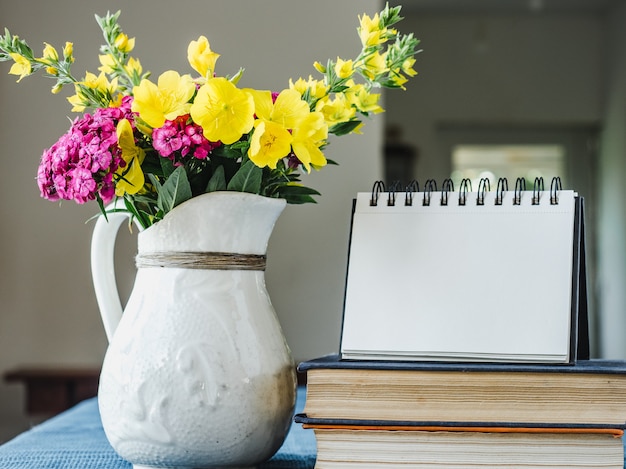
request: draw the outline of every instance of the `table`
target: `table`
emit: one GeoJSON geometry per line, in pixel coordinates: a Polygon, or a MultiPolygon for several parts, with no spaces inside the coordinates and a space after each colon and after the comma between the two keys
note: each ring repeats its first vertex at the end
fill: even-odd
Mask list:
{"type": "MultiPolygon", "coordinates": [[[[101,422],[97,405],[97,398],[91,398],[84,401],[11,440],[0,447],[0,468],[5,469],[131,469],[132,465],[119,457],[108,443],[101,422]]],[[[311,430],[305,430],[298,424],[293,423],[283,446],[271,460],[259,466],[259,469],[314,469],[316,453],[315,437],[311,430]]],[[[296,412],[302,412],[305,396],[305,388],[299,386],[296,403],[296,412]]]]}
{"type": "Polygon", "coordinates": [[[100,368],[55,367],[29,366],[11,370],[3,375],[6,382],[19,382],[24,383],[26,390],[26,411],[31,416],[52,416],[70,408],[82,401],[97,395],[100,368]]]}

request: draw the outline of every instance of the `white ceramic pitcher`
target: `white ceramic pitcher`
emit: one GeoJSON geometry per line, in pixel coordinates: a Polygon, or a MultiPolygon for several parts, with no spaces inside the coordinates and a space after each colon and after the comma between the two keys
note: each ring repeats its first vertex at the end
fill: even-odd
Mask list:
{"type": "Polygon", "coordinates": [[[285,201],[237,192],[213,192],[189,200],[168,213],[163,220],[138,234],[138,269],[134,287],[123,314],[116,286],[113,259],[115,238],[120,225],[129,219],[126,213],[109,213],[107,222],[102,215],[95,226],[92,242],[92,270],[96,294],[109,342],[101,373],[98,400],[102,421],[108,440],[120,456],[133,463],[135,469],[159,467],[180,468],[252,467],[269,458],[281,446],[291,422],[295,400],[295,366],[265,286],[263,263],[268,241],[276,221],[285,206],[285,201]],[[240,254],[231,260],[228,253],[240,254]]]}

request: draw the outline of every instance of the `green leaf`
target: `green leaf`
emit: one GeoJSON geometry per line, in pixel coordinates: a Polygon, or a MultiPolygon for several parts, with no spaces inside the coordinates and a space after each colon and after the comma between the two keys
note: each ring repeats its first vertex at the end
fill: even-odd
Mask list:
{"type": "Polygon", "coordinates": [[[308,187],[297,185],[285,185],[280,188],[278,192],[280,198],[284,198],[289,204],[293,204],[316,203],[316,200],[311,196],[316,195],[320,195],[320,193],[314,189],[308,187]]]}
{"type": "Polygon", "coordinates": [[[225,175],[224,167],[220,165],[216,169],[209,181],[205,192],[209,192],[226,190],[227,186],[226,182],[225,175]]]}
{"type": "Polygon", "coordinates": [[[132,224],[133,219],[136,219],[137,221],[144,229],[150,226],[150,220],[146,217],[144,213],[138,210],[136,206],[133,203],[132,199],[124,197],[124,203],[127,211],[131,213],[131,217],[128,223],[132,224]]]}
{"type": "Polygon", "coordinates": [[[157,199],[157,206],[162,210],[164,214],[168,212],[181,203],[191,198],[192,194],[191,189],[184,167],[181,166],[175,169],[162,186],[157,199]]]}
{"type": "Polygon", "coordinates": [[[317,203],[317,201],[312,197],[308,195],[292,194],[286,194],[280,198],[284,198],[288,204],[297,205],[308,203],[317,203]]]}
{"type": "Polygon", "coordinates": [[[162,186],[158,178],[153,174],[148,173],[147,175],[151,182],[155,187],[157,193],[162,191],[161,190],[162,186]]]}
{"type": "Polygon", "coordinates": [[[164,177],[169,178],[170,175],[174,172],[176,168],[171,160],[167,158],[162,157],[160,158],[159,159],[160,165],[163,172],[164,177]]]}
{"type": "Polygon", "coordinates": [[[141,165],[142,170],[146,174],[154,174],[159,176],[163,176],[163,172],[160,160],[163,158],[155,156],[153,152],[148,152],[146,155],[144,160],[141,165]]]}
{"type": "Polygon", "coordinates": [[[333,126],[329,129],[329,133],[331,133],[335,135],[340,136],[348,134],[354,130],[361,122],[358,120],[353,120],[341,123],[340,123],[333,126]]]}
{"type": "Polygon", "coordinates": [[[258,194],[261,188],[262,176],[262,169],[257,166],[251,161],[246,161],[235,174],[228,184],[227,190],[234,191],[258,194]]]}
{"type": "Polygon", "coordinates": [[[242,140],[229,145],[222,145],[212,150],[212,155],[228,158],[235,159],[239,159],[247,153],[249,146],[249,142],[246,140],[242,140]]]}

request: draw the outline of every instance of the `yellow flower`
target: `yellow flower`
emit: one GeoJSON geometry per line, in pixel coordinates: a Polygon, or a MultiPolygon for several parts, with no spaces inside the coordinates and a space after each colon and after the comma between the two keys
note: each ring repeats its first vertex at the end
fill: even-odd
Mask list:
{"type": "Polygon", "coordinates": [[[198,91],[190,110],[191,118],[203,128],[203,135],[210,141],[215,142],[220,141],[225,144],[234,143],[251,130],[254,124],[254,99],[250,94],[238,88],[224,77],[210,78],[198,91]]]}
{"type": "Polygon", "coordinates": [[[415,65],[416,59],[413,57],[408,57],[403,63],[401,68],[403,73],[404,73],[411,77],[416,76],[418,72],[417,72],[413,69],[414,63],[415,65]]]}
{"type": "Polygon", "coordinates": [[[200,36],[197,41],[191,41],[188,47],[188,60],[192,68],[198,72],[203,77],[207,79],[213,77],[216,62],[220,55],[211,50],[209,42],[205,36],[200,36]]]}
{"type": "Polygon", "coordinates": [[[386,62],[386,53],[382,54],[375,52],[367,57],[363,65],[363,73],[369,80],[374,80],[381,75],[387,72],[388,70],[386,62]]]}
{"type": "Polygon", "coordinates": [[[131,111],[139,113],[140,118],[149,125],[154,128],[162,127],[166,120],[173,120],[177,117],[188,113],[191,106],[189,102],[195,91],[195,85],[189,75],[180,75],[175,71],[167,71],[160,75],[156,85],[147,79],[142,80],[139,85],[133,88],[134,99],[131,111]]]}
{"type": "Polygon", "coordinates": [[[137,77],[141,76],[143,70],[141,64],[139,60],[132,57],[130,58],[129,58],[125,67],[125,70],[128,75],[133,76],[137,76],[137,77]]]}
{"type": "Polygon", "coordinates": [[[300,78],[294,83],[290,78],[289,83],[289,88],[298,91],[302,96],[308,89],[309,94],[312,98],[317,99],[323,98],[327,94],[328,90],[328,86],[321,80],[314,80],[310,75],[308,81],[306,81],[302,78],[300,78]]]}
{"type": "Polygon", "coordinates": [[[325,144],[328,136],[328,127],[322,114],[318,112],[312,112],[305,117],[293,131],[293,135],[292,148],[298,159],[304,166],[307,172],[310,172],[311,165],[317,168],[325,166],[327,161],[320,147],[325,144]]]}
{"type": "Polygon", "coordinates": [[[61,90],[63,86],[62,84],[58,83],[52,87],[51,92],[54,94],[58,94],[61,90]]]}
{"type": "Polygon", "coordinates": [[[300,95],[296,90],[288,89],[282,90],[273,103],[270,91],[261,91],[249,89],[247,91],[253,96],[255,105],[255,113],[259,119],[275,122],[287,129],[291,129],[295,127],[298,121],[306,116],[309,112],[309,107],[307,103],[301,99],[300,95]]]}
{"type": "Polygon", "coordinates": [[[74,62],[73,51],[73,43],[71,42],[66,42],[63,51],[64,58],[67,60],[68,59],[72,62],[74,62]]]}
{"type": "Polygon", "coordinates": [[[57,62],[59,58],[56,49],[51,45],[47,43],[44,43],[45,45],[43,52],[43,59],[49,62],[57,62]]]}
{"type": "Polygon", "coordinates": [[[72,105],[72,112],[82,112],[86,109],[89,104],[89,100],[83,95],[82,90],[79,84],[75,84],[75,94],[67,98],[68,102],[72,105]]]}
{"type": "Polygon", "coordinates": [[[98,76],[90,72],[86,72],[85,76],[82,82],[81,82],[85,87],[96,90],[103,93],[110,92],[108,93],[113,93],[117,87],[117,78],[109,82],[105,74],[101,72],[98,76]]]}
{"type": "Polygon", "coordinates": [[[113,72],[116,64],[115,58],[110,54],[104,55],[99,55],[99,59],[101,66],[97,69],[102,72],[109,74],[113,72]]]}
{"type": "Polygon", "coordinates": [[[380,45],[386,41],[385,36],[386,28],[381,28],[379,15],[377,12],[372,19],[366,14],[359,17],[360,23],[358,30],[362,45],[367,47],[380,45]]]}
{"type": "Polygon", "coordinates": [[[353,73],[353,61],[351,60],[344,61],[344,60],[338,57],[334,69],[337,76],[341,79],[343,79],[351,77],[353,73]]]}
{"type": "Polygon", "coordinates": [[[316,70],[321,73],[324,74],[327,72],[326,67],[318,61],[315,61],[313,65],[316,70]]]}
{"type": "Polygon", "coordinates": [[[292,136],[290,130],[296,128],[299,124],[309,113],[309,105],[301,99],[300,93],[294,89],[284,89],[276,98],[274,103],[270,91],[246,90],[253,96],[255,104],[255,112],[258,118],[255,124],[255,129],[252,135],[248,156],[259,167],[268,166],[274,170],[278,161],[288,155],[291,149],[292,136]]]}
{"type": "Polygon", "coordinates": [[[394,73],[390,75],[390,77],[391,81],[396,85],[404,90],[404,89],[407,89],[403,86],[408,80],[405,76],[399,73],[394,73]]]}
{"type": "Polygon", "coordinates": [[[363,84],[356,84],[352,81],[346,84],[350,87],[344,92],[348,101],[358,109],[361,113],[379,113],[384,112],[383,108],[378,103],[381,94],[370,93],[363,84]]]}
{"type": "Polygon", "coordinates": [[[135,38],[130,38],[124,33],[119,33],[115,40],[114,44],[117,49],[123,53],[127,53],[131,52],[134,48],[135,44],[135,38]]]}
{"type": "Polygon", "coordinates": [[[328,135],[328,127],[321,112],[310,112],[308,104],[302,100],[299,92],[295,89],[286,89],[279,94],[273,103],[270,91],[263,91],[249,90],[255,101],[255,112],[258,118],[251,140],[248,156],[257,166],[275,168],[279,160],[289,155],[291,149],[309,172],[311,165],[320,167],[326,164],[326,160],[319,147],[325,143],[328,135]]]}
{"type": "Polygon", "coordinates": [[[25,77],[31,74],[32,72],[30,61],[25,57],[16,53],[10,53],[9,55],[15,62],[10,69],[9,74],[15,75],[19,75],[18,83],[25,77]]]}
{"type": "Polygon", "coordinates": [[[118,145],[122,151],[122,157],[126,163],[126,167],[120,168],[116,171],[117,178],[115,190],[116,196],[122,196],[126,193],[131,194],[136,194],[143,186],[145,181],[145,177],[141,167],[145,154],[144,150],[136,146],[134,138],[132,126],[126,118],[119,121],[116,130],[118,141],[118,145]]]}
{"type": "Polygon", "coordinates": [[[346,122],[353,118],[356,114],[356,110],[346,98],[345,94],[337,94],[334,99],[324,99],[317,102],[316,110],[322,113],[326,122],[330,125],[338,123],[346,122]]]}
{"type": "Polygon", "coordinates": [[[115,96],[118,86],[118,80],[116,78],[109,82],[105,74],[101,72],[98,76],[87,71],[82,81],[74,83],[75,89],[75,94],[67,99],[73,105],[72,112],[82,112],[88,107],[93,107],[94,96],[102,107],[106,107],[114,105],[120,102],[122,96],[115,96]]]}
{"type": "Polygon", "coordinates": [[[257,120],[255,123],[255,129],[251,137],[248,155],[251,161],[256,165],[260,167],[267,166],[275,170],[278,161],[288,155],[291,149],[291,142],[293,138],[290,132],[282,126],[274,122],[263,120],[257,120]]]}

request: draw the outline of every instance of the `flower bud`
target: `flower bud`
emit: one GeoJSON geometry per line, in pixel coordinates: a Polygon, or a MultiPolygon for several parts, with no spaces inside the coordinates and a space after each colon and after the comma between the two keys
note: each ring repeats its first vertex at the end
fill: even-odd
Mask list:
{"type": "Polygon", "coordinates": [[[323,74],[326,73],[326,67],[319,62],[317,61],[315,62],[314,63],[314,68],[319,72],[323,74]]]}
{"type": "Polygon", "coordinates": [[[114,43],[115,47],[123,53],[127,53],[133,50],[135,43],[135,38],[130,38],[124,33],[120,33],[116,38],[114,43]]]}
{"type": "Polygon", "coordinates": [[[45,46],[43,50],[43,59],[53,62],[58,62],[59,57],[57,52],[55,48],[51,45],[47,43],[43,43],[45,44],[45,46]]]}
{"type": "Polygon", "coordinates": [[[71,42],[66,42],[64,47],[63,50],[64,59],[69,61],[72,62],[74,61],[73,54],[73,43],[71,42]]]}

